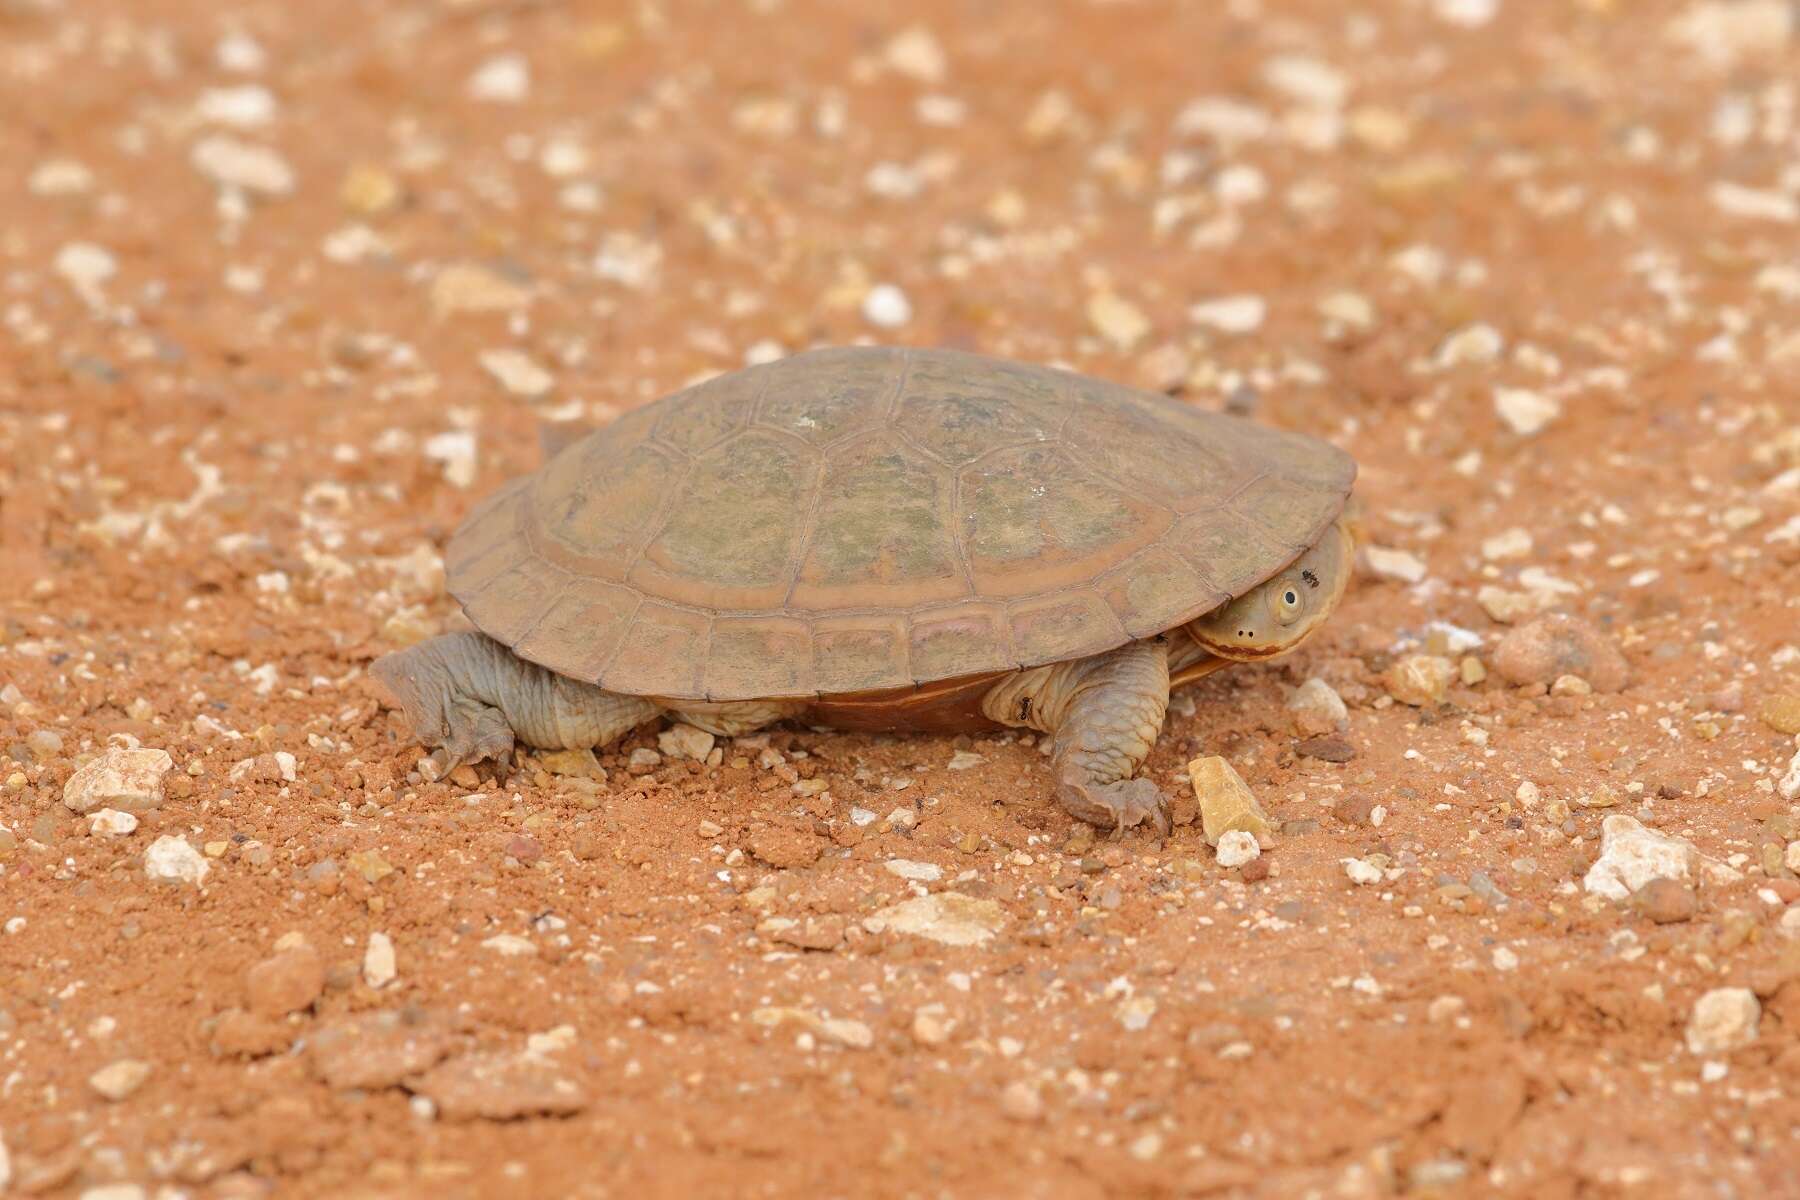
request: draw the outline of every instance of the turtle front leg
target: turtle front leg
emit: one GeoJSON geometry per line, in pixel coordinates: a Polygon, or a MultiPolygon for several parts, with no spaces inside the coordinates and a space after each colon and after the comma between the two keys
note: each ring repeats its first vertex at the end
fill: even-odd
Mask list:
{"type": "Polygon", "coordinates": [[[407,716],[421,744],[434,749],[430,759],[442,775],[465,763],[507,757],[516,741],[541,749],[571,749],[603,746],[660,714],[660,707],[645,698],[614,693],[566,677],[515,656],[501,644],[476,632],[442,635],[409,648],[385,655],[370,666],[371,675],[386,688],[407,716]]]}
{"type": "Polygon", "coordinates": [[[1095,825],[1120,831],[1148,821],[1166,836],[1171,830],[1167,799],[1151,781],[1132,778],[1161,733],[1169,696],[1168,654],[1160,638],[1135,642],[1092,658],[1024,672],[998,685],[984,701],[984,711],[1010,725],[1027,725],[1053,734],[1052,762],[1060,804],[1072,815],[1095,825]]]}

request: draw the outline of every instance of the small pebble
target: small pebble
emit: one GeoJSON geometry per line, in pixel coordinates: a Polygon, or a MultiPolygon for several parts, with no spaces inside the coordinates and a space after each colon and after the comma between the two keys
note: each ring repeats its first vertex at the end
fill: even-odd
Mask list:
{"type": "Polygon", "coordinates": [[[1560,402],[1528,389],[1505,387],[1496,387],[1493,394],[1495,410],[1503,422],[1512,432],[1521,436],[1531,436],[1540,432],[1561,415],[1562,409],[1560,402]]]}
{"type": "Polygon", "coordinates": [[[1495,670],[1508,682],[1515,685],[1538,684],[1548,685],[1565,676],[1577,676],[1596,692],[1611,693],[1623,689],[1630,680],[1629,665],[1612,641],[1584,619],[1566,614],[1546,614],[1508,632],[1495,649],[1492,659],[1495,670]]]}
{"type": "Polygon", "coordinates": [[[397,961],[395,948],[390,936],[383,932],[378,931],[370,933],[362,964],[362,974],[365,984],[373,989],[381,989],[397,977],[397,961]]]}
{"type": "Polygon", "coordinates": [[[185,883],[199,885],[210,871],[210,865],[185,839],[174,835],[165,835],[156,839],[146,851],[144,857],[144,873],[152,882],[178,884],[185,883]]]}
{"type": "Polygon", "coordinates": [[[1035,1122],[1043,1119],[1044,1107],[1040,1093],[1036,1086],[1024,1081],[1016,1081],[1007,1085],[1002,1091],[1000,1101],[1001,1112],[1008,1118],[1020,1122],[1035,1122]]]}
{"type": "Polygon", "coordinates": [[[152,1072],[151,1064],[142,1060],[126,1058],[114,1061],[90,1075],[88,1082],[91,1088],[104,1099],[114,1102],[122,1101],[140,1089],[149,1078],[152,1072]]]}
{"type": "Polygon", "coordinates": [[[1234,829],[1221,834],[1217,844],[1216,857],[1220,866],[1228,869],[1240,867],[1258,858],[1262,852],[1254,834],[1234,829]]]}
{"type": "Polygon", "coordinates": [[[905,292],[896,285],[883,283],[871,288],[862,301],[862,314],[869,323],[883,329],[895,329],[905,325],[913,318],[912,305],[905,292]]]}
{"type": "Polygon", "coordinates": [[[310,1007],[323,992],[325,980],[324,966],[318,952],[309,945],[303,943],[289,947],[251,967],[245,976],[250,1010],[265,1017],[278,1017],[310,1007]]]}
{"type": "Polygon", "coordinates": [[[1393,664],[1383,676],[1383,682],[1388,692],[1394,699],[1411,706],[1420,707],[1441,704],[1446,700],[1449,686],[1459,676],[1456,667],[1450,659],[1435,655],[1410,655],[1393,664]]]}
{"type": "Polygon", "coordinates": [[[1694,1005],[1685,1032],[1685,1041],[1690,1052],[1697,1055],[1722,1054],[1751,1044],[1757,1040],[1761,1008],[1754,993],[1747,987],[1725,987],[1711,990],[1703,994],[1694,1005]]]}

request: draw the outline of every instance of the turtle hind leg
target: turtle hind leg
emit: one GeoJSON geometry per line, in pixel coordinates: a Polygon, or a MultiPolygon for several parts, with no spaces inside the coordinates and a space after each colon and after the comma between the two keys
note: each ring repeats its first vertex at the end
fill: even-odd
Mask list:
{"type": "Polygon", "coordinates": [[[1166,648],[1160,640],[1150,638],[1073,665],[1064,682],[1065,695],[1045,697],[1061,710],[1054,722],[1052,761],[1059,801],[1074,817],[1118,832],[1146,822],[1167,837],[1171,828],[1167,798],[1151,781],[1132,777],[1149,753],[1161,731],[1168,702],[1169,678],[1166,648]]]}

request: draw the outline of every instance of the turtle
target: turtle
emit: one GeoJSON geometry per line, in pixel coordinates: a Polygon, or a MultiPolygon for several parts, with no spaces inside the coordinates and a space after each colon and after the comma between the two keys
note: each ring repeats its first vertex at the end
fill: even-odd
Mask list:
{"type": "Polygon", "coordinates": [[[664,715],[720,736],[740,736],[785,719],[847,730],[953,732],[1022,728],[1049,735],[1056,798],[1074,818],[1121,831],[1145,822],[1169,832],[1168,799],[1137,772],[1160,734],[1171,690],[1231,663],[1262,661],[1291,650],[1318,629],[1343,596],[1354,558],[1345,510],[1356,470],[1352,457],[1328,443],[1082,374],[948,349],[859,346],[816,349],[705,379],[580,436],[477,506],[445,548],[446,585],[473,625],[384,655],[370,665],[440,772],[511,753],[517,742],[544,749],[599,748],[664,715]]]}

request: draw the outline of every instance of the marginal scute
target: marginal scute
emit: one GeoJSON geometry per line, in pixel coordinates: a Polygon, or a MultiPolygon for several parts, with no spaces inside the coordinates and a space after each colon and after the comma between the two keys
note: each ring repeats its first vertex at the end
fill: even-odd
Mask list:
{"type": "Polygon", "coordinates": [[[760,695],[789,696],[814,692],[812,632],[808,621],[790,618],[742,617],[719,616],[712,628],[705,669],[705,689],[709,694],[716,689],[731,693],[749,689],[760,695]]]}
{"type": "Polygon", "coordinates": [[[911,669],[919,681],[951,678],[957,675],[1007,669],[1016,665],[1007,652],[1007,632],[1003,616],[996,605],[986,602],[975,602],[917,615],[912,622],[910,645],[911,669]]]}
{"type": "Polygon", "coordinates": [[[820,694],[845,694],[906,686],[913,681],[909,666],[906,623],[901,616],[820,617],[814,621],[815,684],[820,694]]]}
{"type": "Polygon", "coordinates": [[[1211,594],[1221,603],[1228,597],[1205,578],[1203,573],[1170,550],[1159,546],[1152,546],[1125,567],[1108,576],[1102,586],[1105,599],[1125,631],[1134,638],[1149,636],[1166,630],[1167,613],[1200,603],[1211,594]]]}
{"type": "Polygon", "coordinates": [[[1355,471],[1350,458],[1327,445],[1084,376],[949,351],[862,347],[813,352],[718,377],[625,415],[564,449],[536,474],[507,486],[472,514],[445,550],[450,587],[478,627],[550,669],[619,691],[676,700],[738,700],[884,692],[1097,653],[1184,623],[1271,577],[1320,536],[1340,512],[1355,471]]]}
{"type": "Polygon", "coordinates": [[[712,621],[710,616],[654,602],[641,605],[622,638],[618,650],[595,681],[612,690],[671,698],[705,698],[703,671],[712,621]]]}

